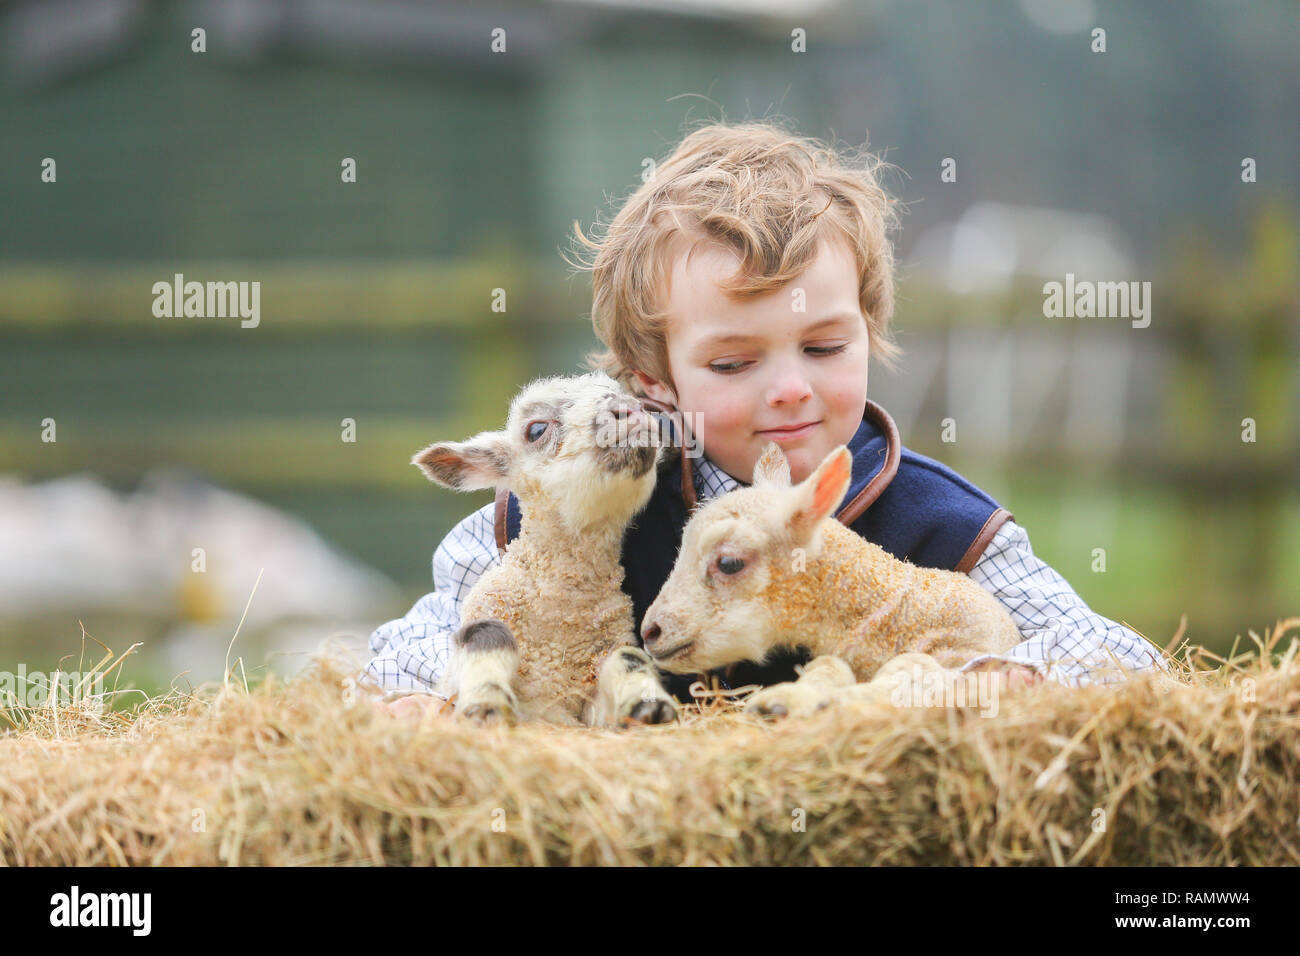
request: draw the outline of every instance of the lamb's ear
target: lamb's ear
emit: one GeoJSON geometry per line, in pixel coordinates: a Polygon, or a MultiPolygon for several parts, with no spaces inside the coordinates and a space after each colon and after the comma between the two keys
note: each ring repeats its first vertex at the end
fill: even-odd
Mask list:
{"type": "Polygon", "coordinates": [[[841,445],[831,452],[808,478],[792,489],[792,506],[787,520],[797,541],[801,543],[809,542],[822,521],[833,514],[841,502],[850,484],[852,457],[846,446],[841,445]]]}
{"type": "Polygon", "coordinates": [[[752,484],[757,485],[763,483],[790,486],[790,471],[788,461],[779,444],[773,441],[767,445],[755,466],[753,476],[752,484]]]}
{"type": "Polygon", "coordinates": [[[422,470],[431,481],[455,490],[471,491],[500,485],[508,476],[511,457],[511,449],[503,431],[482,432],[463,442],[444,442],[432,444],[414,455],[410,462],[422,470]]]}

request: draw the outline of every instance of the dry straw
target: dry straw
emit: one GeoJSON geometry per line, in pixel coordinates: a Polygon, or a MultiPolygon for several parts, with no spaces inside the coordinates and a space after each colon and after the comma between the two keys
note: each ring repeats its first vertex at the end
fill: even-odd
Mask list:
{"type": "Polygon", "coordinates": [[[1295,796],[1300,767],[1300,617],[1252,637],[1256,651],[1223,659],[1196,648],[1170,656],[1178,681],[1139,676],[1123,684],[1072,689],[1042,683],[1002,697],[997,717],[980,717],[978,708],[831,707],[812,717],[768,723],[745,717],[724,697],[714,697],[676,726],[597,731],[535,726],[479,730],[430,713],[418,724],[380,714],[348,679],[349,669],[328,655],[290,683],[271,679],[250,691],[238,681],[152,700],[132,714],[93,714],[84,701],[4,712],[9,730],[0,741],[0,862],[19,865],[362,864],[722,864],[1210,865],[1300,864],[1295,796]]]}

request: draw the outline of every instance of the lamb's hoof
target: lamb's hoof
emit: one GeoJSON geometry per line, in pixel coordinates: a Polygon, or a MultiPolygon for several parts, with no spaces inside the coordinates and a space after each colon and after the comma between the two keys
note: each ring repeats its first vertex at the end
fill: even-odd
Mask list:
{"type": "Polygon", "coordinates": [[[670,700],[664,698],[640,701],[632,710],[629,715],[630,721],[646,724],[663,724],[673,722],[677,717],[676,709],[670,700]]]}
{"type": "Polygon", "coordinates": [[[465,721],[481,726],[511,725],[515,723],[516,716],[514,704],[510,697],[498,687],[492,685],[483,689],[467,701],[463,696],[457,707],[457,715],[465,721]]]}
{"type": "Polygon", "coordinates": [[[460,713],[463,719],[480,726],[512,725],[514,721],[514,713],[508,708],[500,707],[488,704],[473,704],[460,713]]]}
{"type": "Polygon", "coordinates": [[[792,682],[773,686],[759,691],[749,698],[745,708],[747,714],[768,718],[783,718],[788,716],[810,714],[830,704],[829,696],[806,686],[792,682]]]}
{"type": "Polygon", "coordinates": [[[785,705],[778,701],[773,701],[766,703],[759,703],[746,706],[746,713],[765,717],[778,718],[788,716],[788,711],[785,705]]]}

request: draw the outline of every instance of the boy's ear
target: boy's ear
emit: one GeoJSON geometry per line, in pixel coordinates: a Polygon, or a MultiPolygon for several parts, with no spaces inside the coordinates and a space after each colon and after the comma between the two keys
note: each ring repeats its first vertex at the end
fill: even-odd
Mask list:
{"type": "Polygon", "coordinates": [[[492,431],[482,433],[463,442],[444,442],[432,444],[414,455],[410,462],[422,470],[431,481],[455,490],[469,491],[498,486],[508,478],[511,459],[511,450],[504,432],[492,431]]]}
{"type": "Polygon", "coordinates": [[[851,479],[852,456],[846,446],[841,445],[831,452],[809,477],[791,490],[791,505],[787,520],[795,538],[801,545],[812,540],[821,522],[835,512],[848,489],[851,479]]]}
{"type": "Polygon", "coordinates": [[[667,387],[640,370],[634,370],[633,373],[647,396],[671,408],[677,408],[677,399],[672,389],[667,387]]]}
{"type": "Polygon", "coordinates": [[[790,485],[790,471],[788,461],[779,444],[774,442],[769,442],[755,466],[753,475],[752,484],[766,483],[786,486],[790,485]]]}

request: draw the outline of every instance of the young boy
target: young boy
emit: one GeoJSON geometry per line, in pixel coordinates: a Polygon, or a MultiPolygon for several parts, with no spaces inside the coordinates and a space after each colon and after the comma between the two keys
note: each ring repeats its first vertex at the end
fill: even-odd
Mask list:
{"type": "MultiPolygon", "coordinates": [[[[902,448],[892,418],[866,397],[870,354],[892,367],[899,351],[888,335],[893,308],[893,255],[888,233],[896,221],[893,203],[878,183],[876,167],[853,169],[822,144],[761,124],[708,126],[691,134],[623,206],[600,243],[578,236],[593,251],[593,324],[606,350],[587,359],[662,410],[678,411],[698,444],[668,449],[654,496],[623,541],[624,588],[633,598],[637,628],[672,566],[691,506],[747,482],[765,445],[776,440],[789,459],[792,481],[802,481],[833,448],[844,443],[854,455],[853,480],[836,517],[893,554],[921,565],[965,572],[1004,603],[1026,640],[1005,655],[983,655],[963,668],[995,667],[1009,688],[1047,678],[1068,686],[1121,679],[1124,671],[1164,666],[1157,648],[1135,632],[1093,613],[1059,574],[1033,555],[1026,532],[994,500],[942,464],[902,448]]],[[[389,691],[426,691],[444,671],[463,596],[518,532],[518,504],[505,493],[457,525],[433,555],[434,592],[420,599],[407,615],[374,631],[366,677],[389,691]]],[[[793,651],[764,666],[738,665],[716,676],[731,686],[793,679],[798,656],[793,651]]],[[[423,705],[409,700],[392,704],[394,712],[423,705]]],[[[687,680],[670,687],[682,697],[687,680]]]]}

